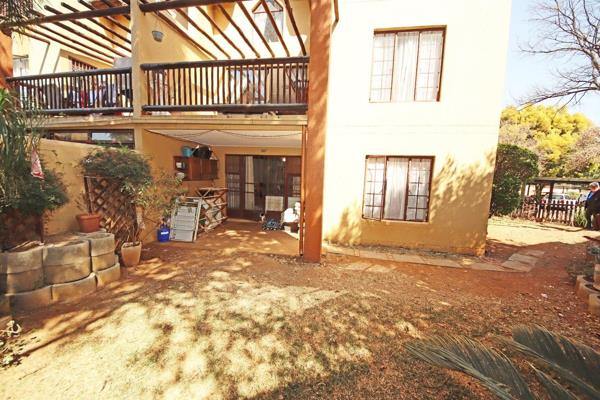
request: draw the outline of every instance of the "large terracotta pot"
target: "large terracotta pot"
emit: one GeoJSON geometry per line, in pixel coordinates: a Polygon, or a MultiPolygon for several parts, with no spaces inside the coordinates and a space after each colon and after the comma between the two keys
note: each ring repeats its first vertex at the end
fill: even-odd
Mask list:
{"type": "Polygon", "coordinates": [[[80,214],[76,216],[79,226],[80,232],[86,233],[90,233],[94,232],[99,231],[100,225],[101,215],[97,214],[80,214]]]}
{"type": "Polygon", "coordinates": [[[134,267],[138,265],[140,261],[142,245],[141,242],[133,243],[127,242],[122,245],[121,250],[121,256],[123,263],[124,267],[134,267]]]}

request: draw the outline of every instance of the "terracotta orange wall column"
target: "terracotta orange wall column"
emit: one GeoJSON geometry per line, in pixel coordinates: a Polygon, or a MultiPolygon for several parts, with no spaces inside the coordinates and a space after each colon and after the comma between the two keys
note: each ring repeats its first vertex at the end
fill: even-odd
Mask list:
{"type": "Polygon", "coordinates": [[[305,152],[305,166],[307,173],[305,177],[305,206],[305,231],[303,256],[306,261],[313,262],[320,262],[322,242],[323,196],[325,157],[325,148],[327,121],[327,111],[330,46],[332,23],[332,0],[311,0],[311,15],[310,44],[308,125],[305,152]]]}
{"type": "Polygon", "coordinates": [[[12,40],[10,35],[6,35],[0,32],[0,88],[6,88],[6,83],[5,78],[13,76],[12,48],[12,40]]]}

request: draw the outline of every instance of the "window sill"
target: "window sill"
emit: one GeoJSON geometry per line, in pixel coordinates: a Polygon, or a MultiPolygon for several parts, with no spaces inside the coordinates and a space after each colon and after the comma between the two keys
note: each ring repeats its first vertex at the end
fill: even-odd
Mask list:
{"type": "Polygon", "coordinates": [[[380,219],[370,219],[362,217],[362,220],[367,222],[370,223],[382,223],[388,225],[400,224],[415,225],[420,225],[422,226],[431,224],[430,220],[422,221],[412,221],[402,220],[380,219]]]}

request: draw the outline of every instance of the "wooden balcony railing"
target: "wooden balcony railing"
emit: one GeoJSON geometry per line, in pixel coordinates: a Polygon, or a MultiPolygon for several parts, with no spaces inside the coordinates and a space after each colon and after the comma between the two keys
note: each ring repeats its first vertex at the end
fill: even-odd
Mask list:
{"type": "Polygon", "coordinates": [[[42,113],[55,115],[59,114],[72,115],[79,115],[96,113],[113,114],[133,111],[131,68],[121,68],[117,69],[105,69],[40,75],[11,78],[6,79],[18,96],[23,107],[27,109],[33,109],[42,113]]]}
{"type": "Polygon", "coordinates": [[[236,113],[253,113],[274,112],[286,114],[302,114],[307,112],[308,68],[309,57],[296,57],[294,58],[277,58],[267,59],[185,62],[166,64],[145,64],[141,66],[144,72],[148,90],[147,104],[143,107],[143,111],[212,111],[236,113]]]}

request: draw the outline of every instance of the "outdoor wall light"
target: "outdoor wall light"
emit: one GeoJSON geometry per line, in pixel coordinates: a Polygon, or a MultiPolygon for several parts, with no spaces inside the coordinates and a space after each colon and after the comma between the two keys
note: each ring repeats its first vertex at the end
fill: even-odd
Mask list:
{"type": "Polygon", "coordinates": [[[152,32],[153,39],[157,42],[162,42],[164,35],[164,34],[162,31],[154,30],[152,32]]]}

